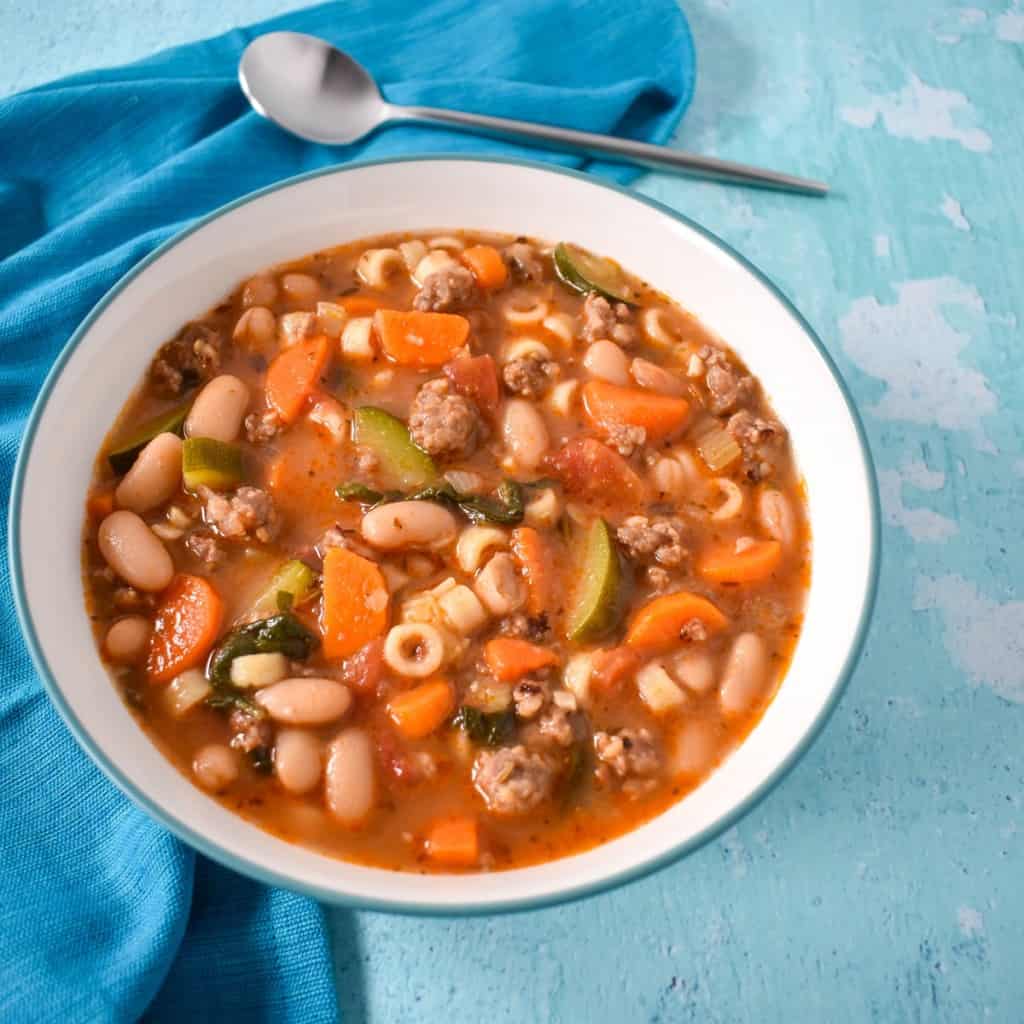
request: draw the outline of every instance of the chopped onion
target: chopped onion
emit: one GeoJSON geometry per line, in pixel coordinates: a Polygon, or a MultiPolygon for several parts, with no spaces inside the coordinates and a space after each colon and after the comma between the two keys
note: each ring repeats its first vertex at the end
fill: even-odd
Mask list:
{"type": "Polygon", "coordinates": [[[714,426],[701,436],[696,443],[697,450],[710,470],[718,472],[726,468],[741,456],[742,452],[735,439],[723,428],[719,426],[714,426]]]}

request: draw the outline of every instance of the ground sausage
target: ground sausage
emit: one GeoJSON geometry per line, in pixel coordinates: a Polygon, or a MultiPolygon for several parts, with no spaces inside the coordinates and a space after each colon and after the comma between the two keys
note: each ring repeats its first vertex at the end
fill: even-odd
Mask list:
{"type": "Polygon", "coordinates": [[[771,459],[772,452],[784,441],[786,435],[785,428],[776,420],[760,417],[747,410],[741,410],[730,417],[726,425],[726,429],[736,441],[743,453],[747,478],[755,481],[763,479],[770,475],[774,468],[771,459]]]}
{"type": "Polygon", "coordinates": [[[682,564],[687,554],[683,541],[685,533],[683,523],[677,518],[651,518],[641,515],[627,517],[617,530],[616,537],[629,557],[637,561],[653,561],[663,566],[676,567],[682,564]]]}
{"type": "Polygon", "coordinates": [[[267,410],[261,413],[254,412],[245,417],[244,426],[247,439],[252,444],[266,443],[275,437],[283,428],[283,423],[276,411],[272,410],[267,410]]]}
{"type": "Polygon", "coordinates": [[[160,347],[149,369],[150,384],[156,393],[165,397],[175,397],[211,378],[220,368],[223,339],[219,332],[205,325],[193,323],[182,329],[178,336],[160,347]]]}
{"type": "Polygon", "coordinates": [[[615,781],[621,782],[625,790],[639,790],[649,787],[661,768],[661,758],[650,731],[644,728],[636,729],[625,728],[612,732],[597,731],[594,735],[594,748],[598,761],[595,771],[598,782],[606,786],[615,781]]]}
{"type": "Polygon", "coordinates": [[[420,291],[413,300],[414,308],[421,311],[448,312],[459,309],[470,303],[476,295],[476,283],[472,273],[466,267],[453,263],[428,275],[422,284],[420,291]]]}
{"type": "Polygon", "coordinates": [[[512,393],[535,399],[541,397],[548,389],[558,371],[557,364],[535,353],[531,353],[522,357],[511,360],[502,368],[502,376],[506,389],[512,393]]]}
{"type": "Polygon", "coordinates": [[[479,411],[472,401],[453,391],[447,378],[437,378],[422,385],[412,404],[409,421],[409,429],[413,442],[433,456],[455,459],[468,456],[475,450],[485,430],[479,411]]]}
{"type": "Polygon", "coordinates": [[[551,795],[555,778],[555,766],[550,759],[538,753],[531,753],[522,745],[491,750],[481,750],[476,757],[473,769],[473,783],[491,812],[500,815],[517,815],[531,811],[551,795]]]}
{"type": "Polygon", "coordinates": [[[513,277],[525,281],[538,281],[542,279],[544,274],[544,265],[533,246],[527,243],[518,241],[505,248],[502,254],[507,265],[513,277]]]}
{"type": "Polygon", "coordinates": [[[611,340],[624,347],[634,344],[637,339],[636,329],[630,322],[631,315],[629,307],[624,303],[618,302],[613,305],[606,299],[596,293],[592,293],[587,296],[582,311],[582,336],[585,341],[611,340]]]}
{"type": "Polygon", "coordinates": [[[708,389],[710,410],[717,415],[725,413],[735,408],[738,403],[752,394],[754,383],[753,378],[743,375],[731,364],[723,352],[710,346],[703,346],[699,354],[706,367],[705,383],[708,389]]]}
{"type": "Polygon", "coordinates": [[[273,740],[273,727],[267,719],[240,708],[236,708],[229,716],[229,727],[233,733],[230,743],[232,748],[248,753],[262,747],[269,747],[273,740]]]}
{"type": "Polygon", "coordinates": [[[200,495],[204,502],[204,520],[220,536],[226,539],[243,541],[253,539],[265,543],[274,539],[280,527],[279,516],[269,495],[263,490],[248,486],[242,486],[232,496],[224,495],[205,487],[200,489],[200,495]]]}
{"type": "Polygon", "coordinates": [[[550,690],[546,682],[533,678],[527,678],[516,685],[513,690],[513,700],[515,704],[516,716],[521,719],[530,719],[537,715],[550,699],[550,690]]]}
{"type": "Polygon", "coordinates": [[[185,548],[207,568],[214,568],[223,560],[224,552],[214,535],[210,531],[203,529],[197,529],[190,533],[185,541],[185,548]]]}
{"type": "Polygon", "coordinates": [[[630,424],[614,423],[607,428],[607,440],[608,444],[626,458],[630,457],[646,443],[646,431],[644,427],[630,424]]]}

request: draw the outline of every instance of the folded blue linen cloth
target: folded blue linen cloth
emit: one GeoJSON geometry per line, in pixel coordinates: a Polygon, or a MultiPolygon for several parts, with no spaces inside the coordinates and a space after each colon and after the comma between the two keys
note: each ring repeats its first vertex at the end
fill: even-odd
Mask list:
{"type": "MultiPolygon", "coordinates": [[[[250,112],[235,80],[236,65],[245,43],[266,30],[287,29],[323,35],[365,63],[395,102],[442,105],[666,142],[689,101],[694,83],[694,54],[686,22],[673,0],[624,5],[618,0],[404,0],[353,0],[313,8],[165,52],[126,67],[81,74],[0,101],[0,479],[5,493],[0,531],[7,552],[7,499],[17,447],[31,403],[56,355],[91,307],[133,264],[191,221],[238,196],[298,173],[348,160],[434,152],[482,152],[534,157],[577,167],[582,161],[452,132],[403,126],[388,129],[353,147],[330,149],[296,140],[250,112]]],[[[30,1021],[299,1021],[309,1024],[338,1018],[323,911],[311,900],[254,883],[196,855],[127,800],[81,753],[51,706],[29,661],[9,598],[0,605],[0,1021],[30,1021]]],[[[636,172],[592,162],[590,168],[625,181],[636,172]]],[[[9,595],[9,567],[4,557],[0,575],[9,595]]]]}

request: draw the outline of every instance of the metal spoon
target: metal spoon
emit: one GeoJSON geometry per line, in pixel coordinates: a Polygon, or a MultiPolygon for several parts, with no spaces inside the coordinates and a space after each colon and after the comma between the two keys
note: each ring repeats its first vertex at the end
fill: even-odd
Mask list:
{"type": "Polygon", "coordinates": [[[578,151],[622,162],[684,172],[718,180],[820,196],[827,194],[828,186],[819,182],[636,141],[555,126],[437,108],[395,105],[386,102],[372,76],[352,58],[318,37],[290,32],[274,32],[256,38],[244,51],[239,68],[240,85],[254,109],[290,132],[311,141],[333,145],[352,144],[389,121],[439,125],[501,137],[514,137],[553,149],[578,151]]]}

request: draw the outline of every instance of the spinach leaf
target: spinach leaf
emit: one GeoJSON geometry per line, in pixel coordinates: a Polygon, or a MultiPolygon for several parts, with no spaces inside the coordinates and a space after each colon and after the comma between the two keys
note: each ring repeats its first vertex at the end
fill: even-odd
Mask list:
{"type": "Polygon", "coordinates": [[[359,482],[338,485],[335,489],[335,493],[338,498],[344,501],[356,501],[366,504],[378,504],[384,496],[381,492],[375,490],[359,482]]]}
{"type": "Polygon", "coordinates": [[[457,502],[462,511],[475,523],[484,521],[514,526],[522,521],[524,513],[523,489],[517,482],[505,480],[497,489],[495,498],[472,496],[459,496],[457,502]]]}
{"type": "Polygon", "coordinates": [[[309,656],[319,643],[318,639],[292,614],[286,612],[239,627],[228,634],[211,656],[208,668],[208,677],[215,688],[224,688],[230,686],[230,669],[232,661],[239,656],[257,653],[280,652],[293,659],[300,660],[309,656]]]}
{"type": "Polygon", "coordinates": [[[488,713],[467,705],[461,707],[453,719],[453,725],[464,730],[473,742],[488,746],[497,746],[512,739],[515,732],[515,714],[511,709],[498,712],[488,713]]]}
{"type": "Polygon", "coordinates": [[[241,710],[255,718],[263,718],[266,714],[265,709],[240,691],[224,689],[210,695],[205,701],[208,706],[215,709],[228,711],[241,710]]]}
{"type": "Polygon", "coordinates": [[[586,779],[589,768],[589,751],[585,744],[577,741],[569,750],[567,764],[560,783],[560,804],[563,811],[567,810],[577,797],[586,779]]]}

